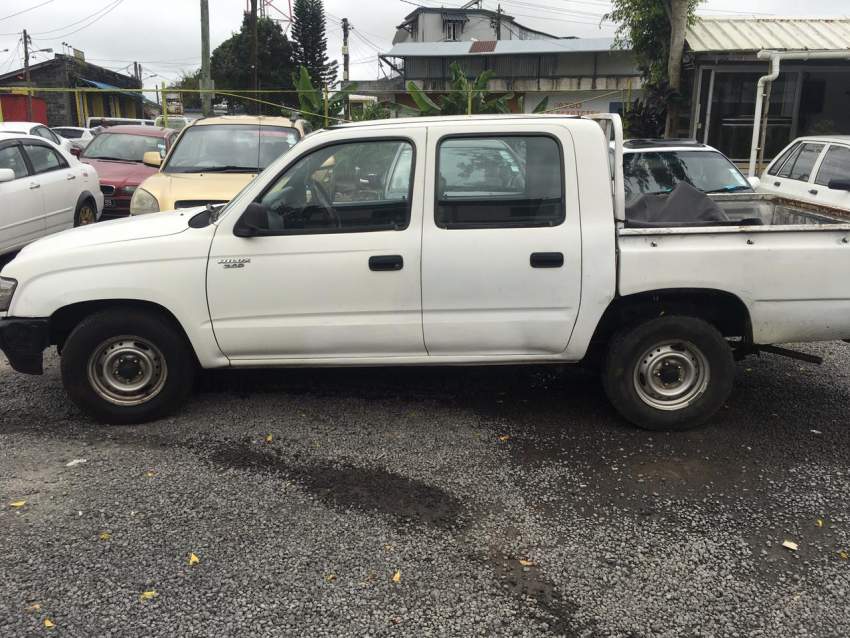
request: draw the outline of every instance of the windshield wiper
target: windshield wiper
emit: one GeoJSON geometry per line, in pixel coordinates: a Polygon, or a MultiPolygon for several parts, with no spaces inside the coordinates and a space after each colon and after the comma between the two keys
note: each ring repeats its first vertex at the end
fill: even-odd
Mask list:
{"type": "Polygon", "coordinates": [[[89,159],[106,160],[111,161],[134,162],[137,160],[132,160],[124,158],[113,157],[109,156],[83,156],[84,158],[89,159]]]}
{"type": "Polygon", "coordinates": [[[185,172],[247,172],[256,173],[260,171],[257,167],[241,166],[227,165],[225,166],[203,167],[204,168],[199,167],[194,170],[185,172]]]}
{"type": "Polygon", "coordinates": [[[716,189],[702,191],[707,194],[720,193],[729,193],[734,192],[740,190],[751,190],[751,186],[738,184],[738,185],[729,186],[716,189]]]}

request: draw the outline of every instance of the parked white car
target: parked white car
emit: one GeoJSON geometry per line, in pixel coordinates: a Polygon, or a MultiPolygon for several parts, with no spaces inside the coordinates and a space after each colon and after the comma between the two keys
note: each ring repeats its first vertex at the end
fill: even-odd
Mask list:
{"type": "Polygon", "coordinates": [[[68,126],[64,127],[53,127],[51,130],[58,135],[70,141],[72,147],[81,152],[85,150],[93,138],[94,140],[94,135],[91,130],[83,127],[77,127],[68,126]]]}
{"type": "Polygon", "coordinates": [[[850,211],[850,136],[844,135],[810,136],[797,138],[780,153],[769,165],[762,175],[759,192],[771,193],[806,202],[828,206],[850,211]]]}
{"type": "Polygon", "coordinates": [[[35,122],[11,121],[0,122],[0,133],[14,133],[37,136],[47,140],[59,147],[67,153],[71,153],[73,147],[71,141],[55,133],[49,128],[43,124],[35,122]]]}
{"type": "Polygon", "coordinates": [[[92,166],[81,163],[73,156],[40,137],[0,132],[0,254],[11,252],[35,240],[68,228],[93,223],[98,219],[103,207],[103,196],[100,191],[98,175],[92,166]]]}
{"type": "Polygon", "coordinates": [[[30,245],[0,271],[0,344],[14,370],[41,374],[44,348],[58,345],[64,386],[75,403],[102,422],[127,423],[155,419],[177,408],[188,397],[196,367],[364,366],[574,363],[584,361],[599,367],[610,402],[631,422],[650,429],[684,429],[706,421],[724,405],[733,386],[735,359],[765,351],[807,358],[771,344],[850,338],[850,224],[752,192],[707,196],[683,182],[666,195],[649,196],[641,218],[628,219],[623,188],[622,129],[618,115],[573,117],[520,115],[397,119],[338,126],[312,134],[275,160],[228,203],[134,217],[63,233],[30,245]],[[613,132],[616,152],[609,175],[608,139],[613,132]]]}

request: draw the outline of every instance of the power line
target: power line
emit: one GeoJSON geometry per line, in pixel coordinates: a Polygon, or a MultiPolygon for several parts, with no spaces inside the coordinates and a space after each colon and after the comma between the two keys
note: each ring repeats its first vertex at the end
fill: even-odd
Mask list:
{"type": "Polygon", "coordinates": [[[8,19],[36,9],[50,3],[55,0],[47,0],[39,4],[17,12],[8,15],[3,17],[0,17],[0,21],[8,19]]]}
{"type": "Polygon", "coordinates": [[[96,12],[82,19],[71,23],[63,27],[34,33],[39,36],[44,35],[58,31],[62,31],[94,17],[91,21],[76,29],[61,35],[52,36],[48,38],[53,40],[66,38],[87,28],[100,20],[107,15],[125,1],[123,0],[115,0],[96,12]]]}

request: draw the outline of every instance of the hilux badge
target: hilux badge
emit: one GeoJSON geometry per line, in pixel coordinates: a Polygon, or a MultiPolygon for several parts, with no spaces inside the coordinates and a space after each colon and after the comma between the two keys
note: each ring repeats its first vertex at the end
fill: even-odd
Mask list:
{"type": "Polygon", "coordinates": [[[251,262],[251,258],[224,258],[219,260],[218,259],[218,264],[224,266],[222,267],[226,269],[239,268],[244,268],[246,264],[251,262]]]}

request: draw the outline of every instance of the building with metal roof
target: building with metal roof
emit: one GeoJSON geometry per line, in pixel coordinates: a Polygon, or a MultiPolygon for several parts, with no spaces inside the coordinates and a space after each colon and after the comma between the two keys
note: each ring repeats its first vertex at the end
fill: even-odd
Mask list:
{"type": "Polygon", "coordinates": [[[820,18],[774,17],[745,18],[713,17],[701,17],[688,30],[686,39],[689,50],[695,53],[720,52],[757,52],[761,50],[830,50],[850,48],[850,18],[820,18]]]}

